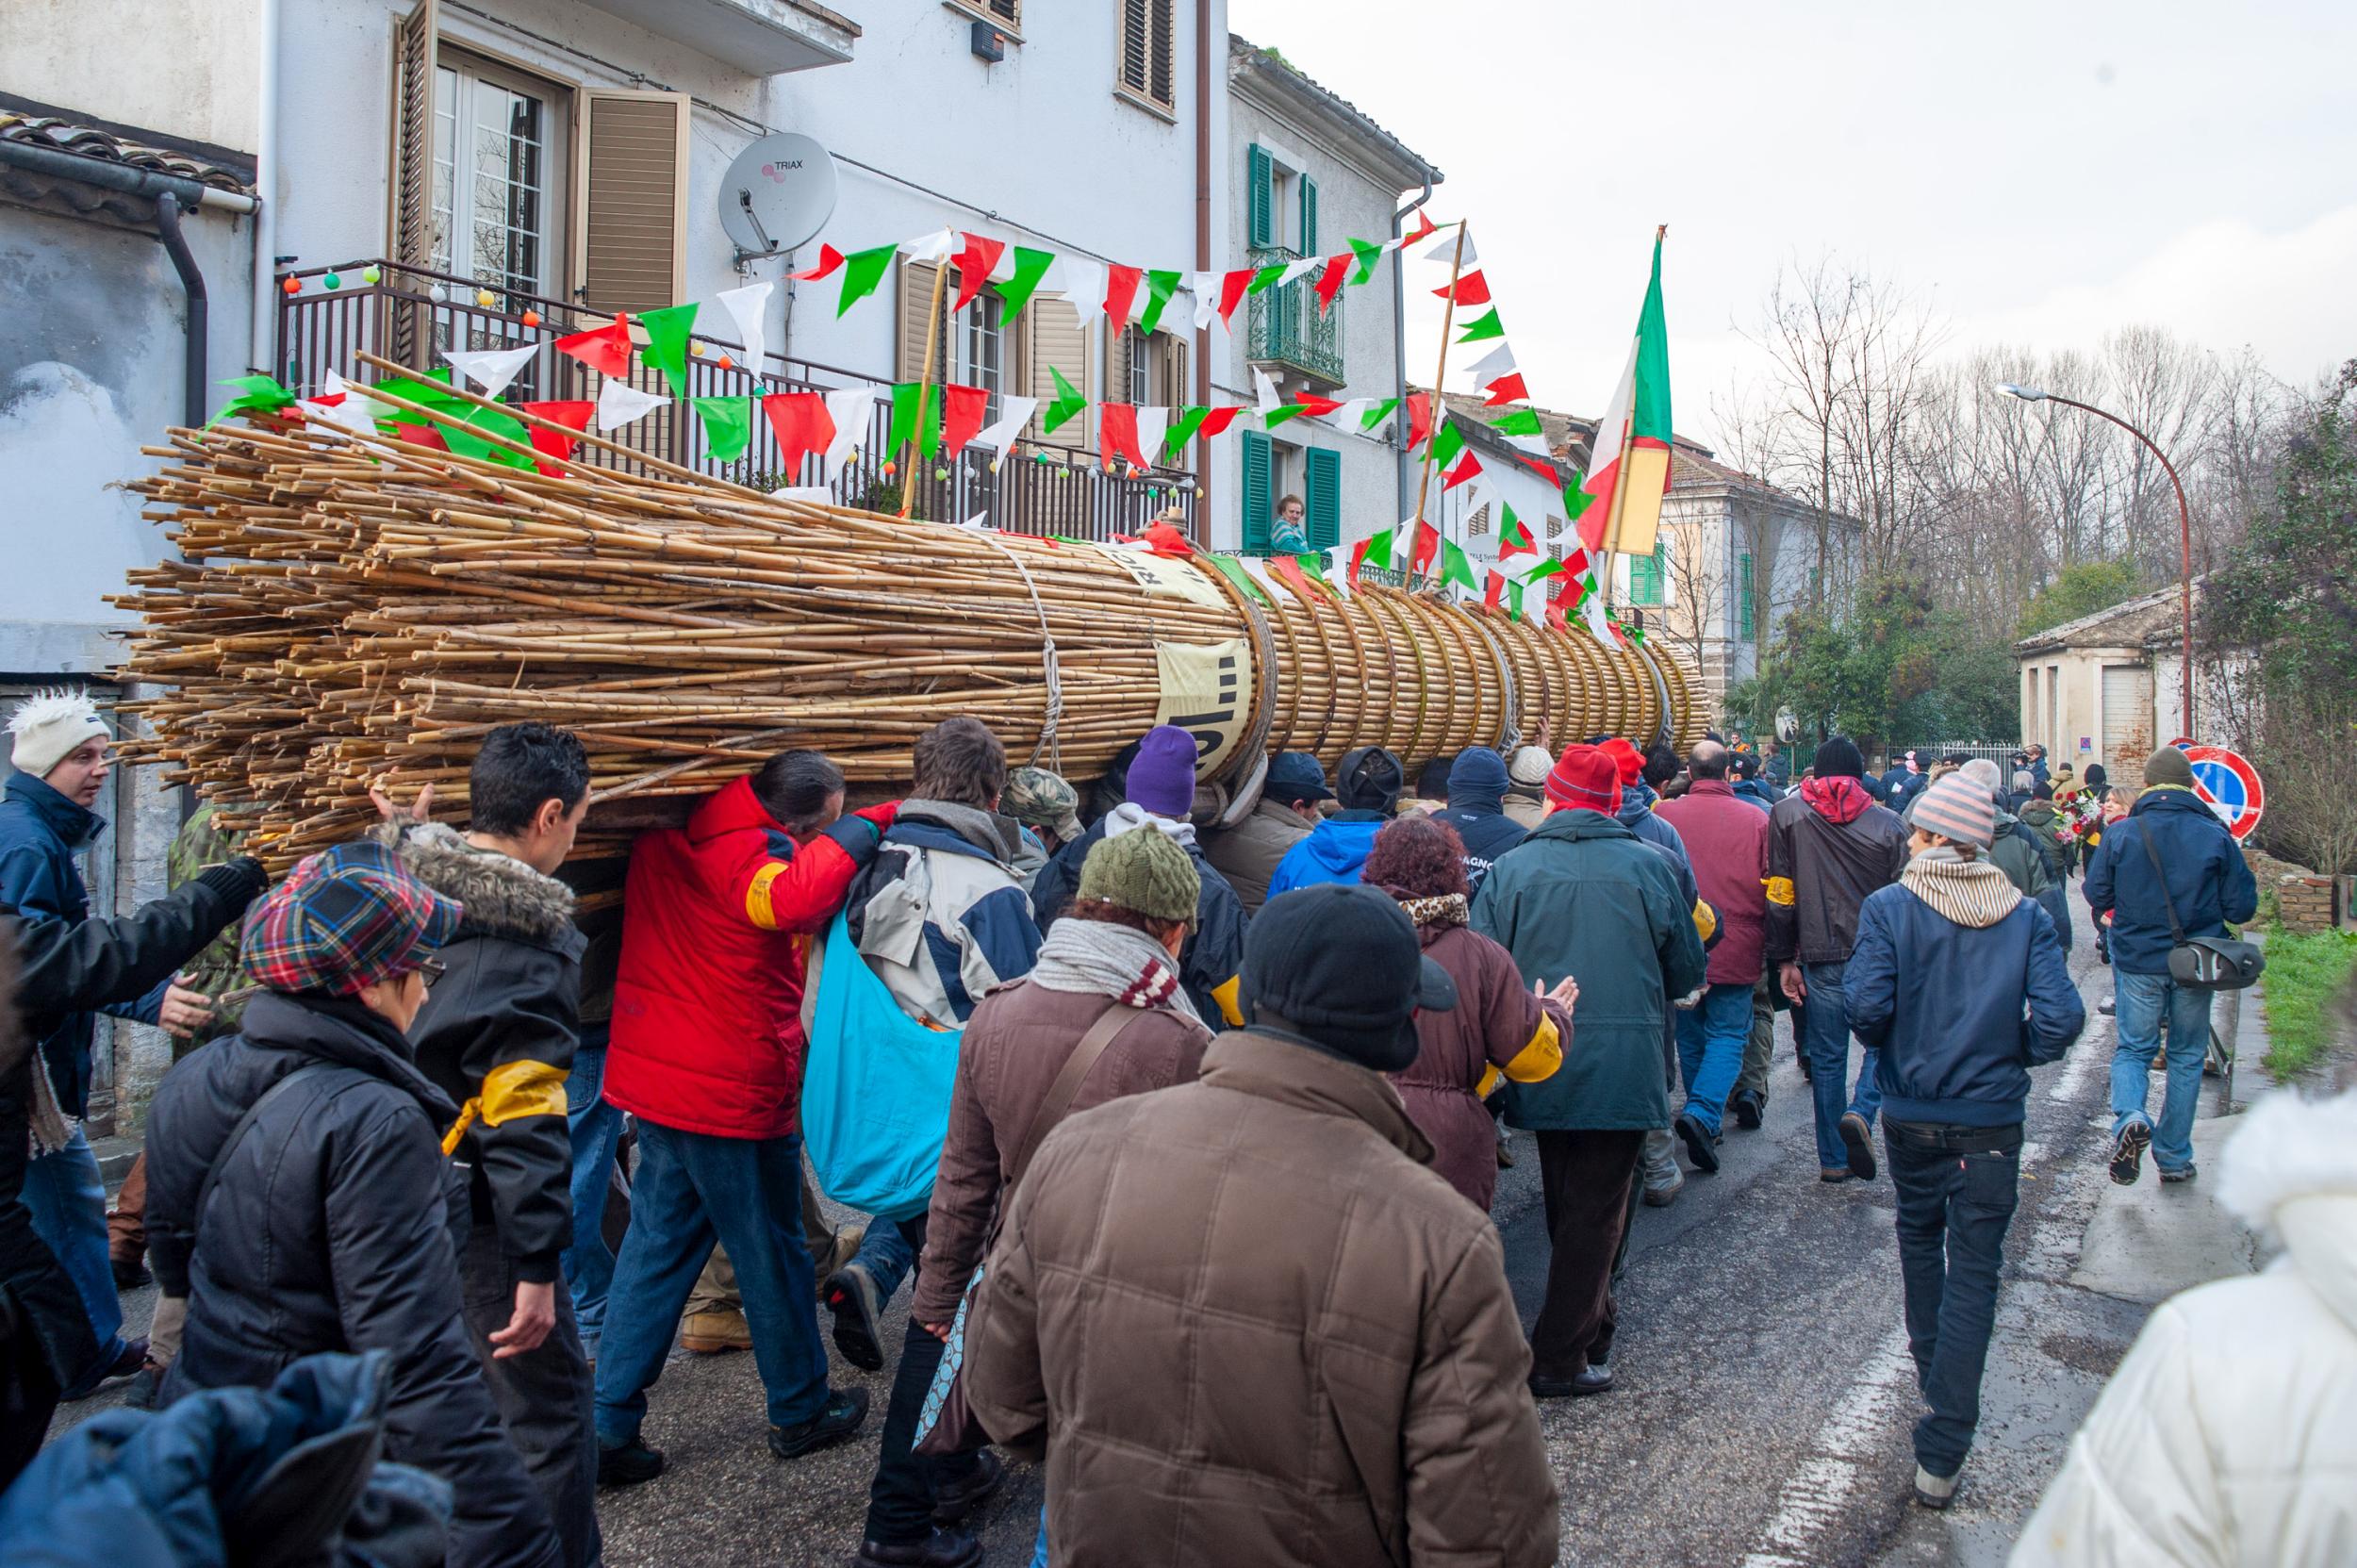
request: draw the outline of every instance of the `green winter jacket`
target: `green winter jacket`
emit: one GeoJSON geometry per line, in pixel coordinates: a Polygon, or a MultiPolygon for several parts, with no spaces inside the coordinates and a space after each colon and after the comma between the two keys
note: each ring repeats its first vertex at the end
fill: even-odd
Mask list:
{"type": "Polygon", "coordinates": [[[1565,810],[1553,813],[1519,845],[1499,857],[1472,903],[1472,928],[1508,948],[1526,982],[1541,981],[1550,987],[1569,973],[1581,986],[1561,1069],[1541,1082],[1506,1086],[1506,1115],[1513,1127],[1536,1130],[1643,1131],[1665,1127],[1670,1120],[1661,1048],[1670,1006],[1705,983],[1704,948],[1670,860],[1618,821],[1591,810],[1565,810]]]}
{"type": "MultiPolygon", "coordinates": [[[[241,923],[233,921],[194,959],[182,968],[190,987],[215,999],[214,1017],[185,1041],[174,1036],[171,1042],[175,1062],[201,1045],[237,1032],[242,1019],[245,999],[220,1000],[223,996],[244,989],[249,983],[240,959],[241,923]]],[[[175,892],[213,866],[223,864],[242,852],[239,835],[217,828],[213,803],[202,803],[179,829],[167,852],[167,886],[175,892]]]]}

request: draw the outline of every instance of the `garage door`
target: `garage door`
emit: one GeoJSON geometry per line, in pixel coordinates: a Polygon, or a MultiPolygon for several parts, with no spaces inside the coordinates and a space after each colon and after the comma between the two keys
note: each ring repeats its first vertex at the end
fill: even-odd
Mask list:
{"type": "Polygon", "coordinates": [[[2106,666],[2102,668],[2102,757],[2107,769],[2116,782],[2131,782],[2137,776],[2135,770],[2153,748],[2152,676],[2148,666],[2106,666]]]}

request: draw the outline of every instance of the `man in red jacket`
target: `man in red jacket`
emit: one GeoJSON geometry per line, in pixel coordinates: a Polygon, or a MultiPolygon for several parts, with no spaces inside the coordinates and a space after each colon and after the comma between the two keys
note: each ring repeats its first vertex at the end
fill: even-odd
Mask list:
{"type": "Polygon", "coordinates": [[[1752,1092],[1736,1090],[1752,1028],[1753,994],[1762,973],[1769,817],[1734,794],[1728,777],[1732,754],[1722,743],[1705,739],[1689,757],[1689,786],[1685,795],[1659,802],[1655,813],[1676,829],[1689,851],[1702,897],[1718,914],[1722,937],[1709,952],[1705,994],[1698,1007],[1676,1014],[1677,1045],[1688,1103],[1673,1123],[1697,1169],[1709,1173],[1719,1167],[1715,1147],[1732,1091],[1739,1124],[1752,1129],[1760,1125],[1762,1105],[1752,1092]]]}
{"type": "Polygon", "coordinates": [[[735,1267],[766,1398],[772,1453],[790,1460],[854,1434],[866,1414],[867,1394],[829,1388],[810,1258],[801,1242],[799,1103],[806,1050],[799,1017],[809,942],[833,916],[895,817],[895,803],[843,816],[844,778],[818,752],[784,751],[702,802],[683,829],[656,830],[636,842],[629,873],[603,1098],[640,1119],[640,1151],[630,1226],[617,1260],[597,1370],[596,1413],[602,1483],[641,1482],[662,1472],[664,1457],[639,1440],[647,1390],[658,1378],[690,1291],[717,1240],[735,1267]]]}

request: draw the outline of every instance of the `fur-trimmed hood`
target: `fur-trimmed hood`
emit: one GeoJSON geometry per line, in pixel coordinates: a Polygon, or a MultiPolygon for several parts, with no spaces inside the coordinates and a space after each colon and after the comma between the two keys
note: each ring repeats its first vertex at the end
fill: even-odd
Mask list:
{"type": "Polygon", "coordinates": [[[2263,1236],[2282,1241],[2291,1267],[2342,1320],[2357,1332],[2357,1090],[2311,1100],[2283,1090],[2254,1105],[2224,1149],[2220,1202],[2263,1236]]]}
{"type": "Polygon", "coordinates": [[[398,851],[419,878],[438,893],[462,902],[466,912],[461,930],[519,939],[544,946],[563,946],[573,934],[574,894],[567,885],[505,854],[475,848],[447,823],[386,823],[373,830],[371,836],[398,851]]]}

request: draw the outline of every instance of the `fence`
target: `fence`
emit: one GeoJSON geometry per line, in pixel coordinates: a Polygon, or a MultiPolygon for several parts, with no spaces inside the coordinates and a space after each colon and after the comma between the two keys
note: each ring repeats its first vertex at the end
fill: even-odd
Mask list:
{"type": "MultiPolygon", "coordinates": [[[[982,517],[999,530],[1099,540],[1138,532],[1162,512],[1176,506],[1197,539],[1195,478],[1182,470],[1157,469],[1137,476],[1104,471],[1092,453],[1033,441],[1017,441],[992,472],[992,454],[976,450],[885,479],[882,465],[901,455],[889,451],[890,385],[850,371],[771,354],[759,371],[734,361],[737,346],[699,335],[686,363],[684,397],[741,396],[874,386],[882,394],[853,455],[823,481],[819,457],[808,455],[789,473],[773,430],[757,419],[747,453],[733,462],[706,458],[684,396],[605,436],[635,452],[757,488],[825,485],[843,504],[898,511],[900,484],[914,483],[912,516],[954,524],[982,517]]],[[[287,274],[304,282],[300,294],[280,294],[275,371],[291,389],[315,391],[330,370],[356,381],[369,379],[356,355],[363,350],[423,371],[440,363],[439,352],[541,345],[511,387],[510,402],[595,398],[596,379],[586,367],[551,346],[553,337],[603,324],[610,318],[558,300],[486,289],[469,279],[380,260],[360,260],[287,274]]],[[[586,448],[575,461],[641,472],[645,465],[586,448]]],[[[640,361],[628,378],[635,387],[669,394],[661,373],[640,361]]]]}

